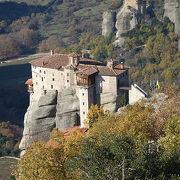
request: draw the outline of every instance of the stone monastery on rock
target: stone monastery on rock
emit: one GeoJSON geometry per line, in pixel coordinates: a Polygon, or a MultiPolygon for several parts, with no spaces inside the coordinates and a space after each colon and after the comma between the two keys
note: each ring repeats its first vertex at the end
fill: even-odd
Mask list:
{"type": "Polygon", "coordinates": [[[117,64],[117,61],[112,59],[108,60],[106,64],[101,62],[90,59],[82,58],[77,53],[72,53],[68,55],[62,54],[51,54],[51,56],[46,57],[39,59],[31,61],[32,75],[32,79],[27,80],[26,83],[28,86],[28,90],[30,94],[30,102],[32,98],[38,100],[41,96],[49,91],[55,91],[58,93],[64,90],[69,88],[74,89],[79,100],[79,104],[80,110],[79,114],[80,120],[78,125],[84,128],[84,121],[91,105],[92,104],[104,105],[105,110],[115,111],[117,107],[117,99],[121,97],[122,93],[128,93],[129,82],[128,73],[128,67],[124,65],[124,63],[117,64]],[[108,103],[108,98],[114,99],[114,103],[108,103]]]}

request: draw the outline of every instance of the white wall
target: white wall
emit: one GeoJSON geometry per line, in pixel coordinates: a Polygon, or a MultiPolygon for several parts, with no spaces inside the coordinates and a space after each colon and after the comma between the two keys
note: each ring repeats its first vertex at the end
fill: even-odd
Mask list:
{"type": "Polygon", "coordinates": [[[37,100],[39,96],[46,90],[57,90],[59,91],[65,88],[66,88],[70,87],[74,85],[76,80],[76,74],[72,71],[74,70],[67,69],[65,68],[62,70],[53,69],[40,67],[31,66],[32,68],[32,75],[34,90],[34,95],[37,100]]]}
{"type": "Polygon", "coordinates": [[[96,94],[105,93],[112,92],[110,93],[117,94],[117,78],[114,76],[98,76],[100,75],[96,76],[95,82],[96,88],[96,94]]]}
{"type": "Polygon", "coordinates": [[[137,102],[146,97],[147,95],[148,97],[148,94],[144,92],[143,91],[142,89],[135,84],[133,85],[131,85],[131,90],[129,90],[129,104],[132,105],[137,102]]]}

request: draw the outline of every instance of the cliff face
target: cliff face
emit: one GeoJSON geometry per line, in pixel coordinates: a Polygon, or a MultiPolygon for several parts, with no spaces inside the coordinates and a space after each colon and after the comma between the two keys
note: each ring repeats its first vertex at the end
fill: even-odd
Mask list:
{"type": "Polygon", "coordinates": [[[102,35],[104,36],[108,36],[112,34],[114,30],[115,26],[115,13],[109,12],[104,12],[103,15],[102,30],[102,35]]]}
{"type": "Polygon", "coordinates": [[[165,14],[164,12],[164,17],[167,17],[165,16],[169,17],[170,20],[175,23],[175,31],[178,35],[179,36],[179,40],[178,47],[180,53],[180,1],[178,0],[165,0],[164,4],[165,14]]]}
{"type": "MultiPolygon", "coordinates": [[[[141,13],[138,9],[133,6],[133,7],[128,4],[124,4],[120,9],[116,16],[111,12],[104,12],[103,16],[102,31],[102,35],[107,36],[108,36],[113,32],[116,27],[117,31],[116,36],[116,41],[113,43],[117,46],[121,46],[120,47],[124,45],[124,38],[120,35],[134,28],[138,22],[138,18],[140,18],[142,14],[141,13]]],[[[143,12],[144,14],[144,11],[143,12]]]]}
{"type": "Polygon", "coordinates": [[[132,8],[128,9],[125,7],[123,7],[119,12],[116,17],[116,27],[117,31],[116,36],[116,40],[114,44],[117,46],[121,46],[120,47],[124,45],[124,39],[121,35],[121,34],[126,32],[134,28],[138,22],[137,16],[137,12],[136,10],[132,8]]]}
{"type": "Polygon", "coordinates": [[[38,101],[33,99],[33,95],[30,96],[31,101],[24,118],[24,126],[23,137],[20,144],[19,149],[24,150],[27,145],[31,144],[35,141],[39,140],[48,141],[51,133],[52,129],[56,127],[60,130],[64,130],[68,128],[72,128],[78,119],[79,109],[79,101],[76,95],[76,91],[71,89],[66,89],[61,92],[57,94],[56,91],[47,91],[47,93],[46,94],[41,96],[38,101]]]}
{"type": "MultiPolygon", "coordinates": [[[[52,129],[56,127],[60,130],[64,130],[72,128],[75,125],[80,125],[80,118],[79,116],[80,112],[80,108],[79,99],[77,96],[78,91],[75,89],[69,88],[65,89],[58,93],[55,91],[48,91],[37,100],[33,98],[33,95],[30,96],[30,104],[25,115],[24,120],[24,126],[23,137],[20,144],[19,148],[22,150],[22,154],[27,145],[31,144],[35,141],[40,140],[47,141],[49,140],[52,129]]],[[[100,100],[101,98],[101,103],[104,107],[104,109],[113,112],[116,108],[116,102],[117,96],[112,93],[101,93],[100,100]]]]}

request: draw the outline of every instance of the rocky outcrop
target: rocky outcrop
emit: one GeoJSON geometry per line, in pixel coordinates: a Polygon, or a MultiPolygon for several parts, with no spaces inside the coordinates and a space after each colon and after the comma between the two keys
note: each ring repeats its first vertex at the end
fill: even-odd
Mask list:
{"type": "Polygon", "coordinates": [[[124,45],[124,41],[125,41],[123,37],[122,38],[121,34],[126,32],[134,28],[138,22],[137,15],[137,11],[135,9],[131,8],[129,9],[125,7],[123,7],[119,12],[117,15],[116,20],[116,27],[117,31],[116,36],[116,41],[113,43],[117,46],[121,46],[120,47],[124,45]]]}
{"type": "Polygon", "coordinates": [[[25,115],[24,120],[24,126],[23,137],[20,144],[19,149],[24,150],[27,145],[31,144],[35,141],[39,140],[48,141],[52,130],[55,127],[59,129],[60,130],[64,130],[68,128],[72,128],[73,127],[75,123],[77,123],[79,116],[78,117],[80,107],[79,106],[79,101],[77,96],[76,95],[76,91],[72,89],[64,89],[63,91],[57,94],[57,92],[55,91],[48,91],[37,100],[33,98],[33,95],[31,95],[30,99],[30,104],[25,115]]]}
{"type": "Polygon", "coordinates": [[[79,100],[74,89],[66,89],[58,94],[57,107],[57,111],[55,120],[56,122],[56,127],[60,130],[64,130],[74,126],[76,124],[78,124],[78,122],[76,121],[80,120],[79,115],[80,107],[79,100]]]}
{"type": "Polygon", "coordinates": [[[164,4],[165,14],[164,12],[164,17],[169,17],[169,18],[173,23],[174,21],[175,27],[175,31],[178,35],[179,36],[179,40],[178,47],[180,53],[180,1],[178,0],[165,0],[164,4]]]}
{"type": "Polygon", "coordinates": [[[116,16],[115,18],[115,13],[111,12],[104,12],[103,15],[102,30],[102,35],[104,36],[108,36],[112,34],[114,30],[115,26],[115,20],[116,16]]]}
{"type": "Polygon", "coordinates": [[[31,102],[28,108],[24,118],[24,126],[23,137],[20,144],[19,148],[22,150],[24,150],[27,145],[32,143],[37,140],[42,140],[46,141],[48,140],[50,136],[50,132],[51,132],[53,127],[55,127],[56,104],[57,103],[56,100],[57,99],[55,91],[52,91],[40,97],[39,101],[35,100],[34,99],[32,94],[30,103],[31,102]]]}

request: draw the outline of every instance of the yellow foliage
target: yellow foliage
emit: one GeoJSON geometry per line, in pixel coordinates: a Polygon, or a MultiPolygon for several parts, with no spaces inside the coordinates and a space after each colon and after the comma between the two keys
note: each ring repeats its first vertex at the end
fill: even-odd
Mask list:
{"type": "Polygon", "coordinates": [[[104,116],[104,113],[103,106],[100,106],[100,108],[97,104],[95,105],[92,104],[88,112],[86,121],[85,122],[85,126],[88,127],[92,127],[93,124],[97,121],[98,121],[99,118],[104,116]]]}

